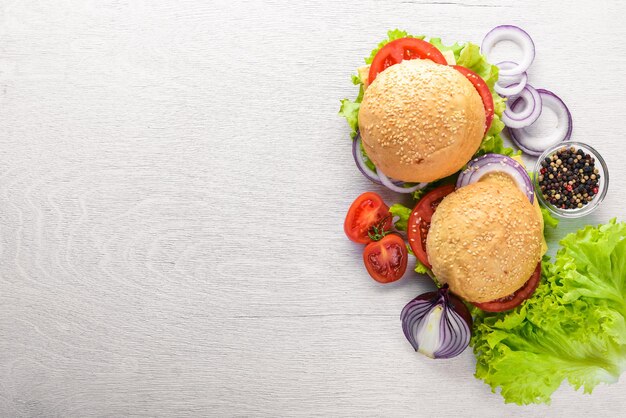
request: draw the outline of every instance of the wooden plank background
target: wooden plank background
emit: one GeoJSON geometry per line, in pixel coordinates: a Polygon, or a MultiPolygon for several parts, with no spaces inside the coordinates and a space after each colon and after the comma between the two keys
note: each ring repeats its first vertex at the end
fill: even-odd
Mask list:
{"type": "Polygon", "coordinates": [[[624,216],[626,180],[624,125],[626,118],[624,2],[616,1],[340,1],[60,1],[0,0],[0,416],[247,416],[626,416],[625,382],[599,388],[589,397],[564,386],[553,397],[552,406],[508,406],[474,375],[474,358],[470,351],[450,361],[432,361],[414,353],[400,331],[399,312],[407,301],[430,286],[412,276],[384,288],[369,279],[360,262],[360,248],[344,238],[341,224],[349,203],[364,190],[382,191],[362,178],[353,165],[347,127],[337,115],[339,99],[356,95],[349,77],[388,29],[397,27],[454,41],[480,41],[489,28],[502,23],[520,24],[532,34],[538,48],[530,82],[556,91],[570,105],[575,123],[574,139],[591,143],[606,157],[611,173],[609,194],[601,209],[585,220],[563,223],[551,242],[582,225],[624,216]]]}

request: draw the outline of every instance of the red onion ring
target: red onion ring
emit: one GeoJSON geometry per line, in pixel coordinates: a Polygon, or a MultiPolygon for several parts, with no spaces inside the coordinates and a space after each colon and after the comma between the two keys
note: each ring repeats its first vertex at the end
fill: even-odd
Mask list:
{"type": "MultiPolygon", "coordinates": [[[[528,76],[526,72],[524,72],[517,76],[504,76],[500,77],[494,86],[494,90],[503,97],[515,96],[521,93],[528,81],[528,76]]],[[[517,63],[509,61],[505,61],[495,65],[502,69],[513,68],[517,66],[517,63]]]]}
{"type": "Polygon", "coordinates": [[[362,154],[360,149],[361,145],[361,138],[359,133],[353,142],[352,147],[352,154],[358,169],[367,179],[377,184],[382,185],[382,183],[379,178],[378,174],[372,170],[366,165],[362,154]]]}
{"type": "Polygon", "coordinates": [[[386,176],[380,169],[376,169],[380,180],[384,186],[393,191],[400,193],[411,193],[424,187],[429,183],[420,183],[414,186],[406,188],[398,185],[394,184],[391,179],[386,176]]]}
{"type": "MultiPolygon", "coordinates": [[[[524,152],[530,155],[536,156],[540,155],[551,146],[560,142],[570,140],[573,128],[573,122],[571,113],[563,101],[551,91],[544,89],[537,90],[541,98],[543,105],[555,112],[557,116],[557,126],[554,132],[546,137],[537,137],[530,135],[525,128],[517,129],[509,129],[509,133],[514,143],[524,152]]],[[[515,101],[511,107],[517,107],[517,101],[515,101]]]]}
{"type": "Polygon", "coordinates": [[[361,138],[358,134],[352,145],[352,154],[358,169],[367,179],[375,183],[386,187],[393,191],[400,193],[411,193],[421,188],[425,187],[428,183],[421,183],[415,186],[407,188],[401,187],[406,183],[399,181],[391,180],[378,169],[376,173],[368,167],[365,162],[361,150],[361,138]]]}
{"type": "Polygon", "coordinates": [[[510,69],[515,68],[519,65],[513,61],[503,61],[494,65],[498,67],[499,71],[498,77],[498,81],[517,82],[521,80],[523,73],[518,75],[501,75],[500,71],[504,69],[510,69]]]}
{"type": "Polygon", "coordinates": [[[496,154],[486,154],[469,162],[467,168],[460,173],[457,179],[456,188],[460,188],[479,181],[484,176],[490,173],[497,172],[505,173],[510,176],[517,186],[527,197],[532,205],[534,198],[534,192],[531,179],[523,166],[518,162],[507,156],[496,154]]]}
{"type": "MultiPolygon", "coordinates": [[[[362,173],[364,177],[376,184],[383,185],[377,173],[369,168],[365,162],[361,150],[361,141],[360,134],[357,134],[357,136],[353,142],[352,147],[352,151],[353,157],[358,169],[362,173]]],[[[394,181],[394,184],[401,186],[405,182],[398,181],[394,181]]]]}
{"type": "Polygon", "coordinates": [[[520,82],[505,85],[504,87],[497,83],[494,86],[494,90],[500,95],[504,97],[508,97],[515,96],[521,93],[524,88],[527,84],[528,80],[526,73],[524,73],[524,76],[520,82]]]}
{"type": "Polygon", "coordinates": [[[501,120],[507,127],[517,129],[529,126],[537,120],[541,114],[542,108],[542,99],[539,93],[531,85],[526,84],[521,93],[518,97],[514,99],[513,104],[507,107],[502,116],[501,120]],[[518,107],[517,104],[522,102],[526,103],[526,105],[521,111],[516,112],[515,107],[518,107]]]}
{"type": "Polygon", "coordinates": [[[528,69],[534,60],[535,54],[535,47],[531,37],[522,29],[516,26],[510,25],[502,25],[496,27],[486,34],[481,46],[481,53],[488,56],[496,44],[502,41],[507,40],[514,42],[523,50],[523,57],[518,65],[510,69],[501,69],[500,75],[505,76],[520,75],[528,69]]]}

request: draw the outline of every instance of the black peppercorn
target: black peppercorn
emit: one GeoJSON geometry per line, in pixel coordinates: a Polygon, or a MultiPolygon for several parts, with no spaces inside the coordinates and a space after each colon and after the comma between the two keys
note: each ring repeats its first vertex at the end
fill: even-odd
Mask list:
{"type": "Polygon", "coordinates": [[[538,179],[539,187],[545,200],[558,207],[565,209],[575,209],[580,208],[589,203],[597,193],[600,178],[599,171],[595,166],[595,159],[583,150],[572,147],[561,148],[541,162],[541,167],[538,179]]]}

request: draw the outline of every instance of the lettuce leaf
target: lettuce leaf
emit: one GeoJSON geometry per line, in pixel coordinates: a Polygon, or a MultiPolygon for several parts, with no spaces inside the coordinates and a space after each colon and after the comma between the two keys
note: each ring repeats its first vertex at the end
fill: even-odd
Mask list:
{"type": "Polygon", "coordinates": [[[458,62],[460,54],[464,47],[464,45],[457,43],[452,44],[454,45],[447,46],[443,44],[440,38],[432,38],[428,41],[442,52],[447,51],[452,51],[454,55],[456,61],[458,62]]]}
{"type": "Polygon", "coordinates": [[[541,211],[544,222],[544,226],[548,226],[551,228],[557,228],[559,221],[556,217],[555,219],[546,208],[541,207],[541,211]]]}
{"type": "Polygon", "coordinates": [[[340,115],[345,118],[349,125],[351,130],[350,134],[351,138],[355,138],[357,134],[358,128],[358,114],[360,107],[360,102],[352,101],[348,99],[342,99],[339,114],[340,115]]]}
{"type": "Polygon", "coordinates": [[[505,126],[501,120],[501,116],[505,108],[505,102],[503,98],[496,94],[492,93],[494,100],[494,116],[492,123],[483,140],[476,154],[478,156],[488,153],[495,153],[510,156],[521,154],[520,151],[515,152],[512,148],[506,147],[500,134],[505,126]]]}
{"type": "Polygon", "coordinates": [[[420,260],[416,258],[416,261],[415,272],[419,274],[423,274],[432,275],[432,273],[430,269],[423,264],[420,260]]]}
{"type": "Polygon", "coordinates": [[[589,226],[563,239],[554,263],[544,260],[542,271],[542,282],[533,296],[513,311],[491,314],[474,309],[475,323],[472,343],[477,359],[476,376],[489,384],[494,392],[498,387],[505,401],[519,404],[549,403],[551,394],[566,380],[577,390],[582,387],[587,394],[600,383],[615,383],[626,366],[626,223],[616,223],[614,218],[608,224],[595,227],[589,226]]]}
{"type": "Polygon", "coordinates": [[[478,45],[468,42],[459,53],[459,57],[456,64],[465,67],[476,73],[482,78],[492,91],[497,80],[499,71],[497,66],[490,64],[487,60],[485,56],[480,53],[480,48],[478,45]]]}
{"type": "Polygon", "coordinates": [[[399,218],[395,223],[395,228],[400,231],[407,231],[408,220],[412,211],[413,210],[399,203],[396,203],[389,208],[389,211],[392,215],[394,217],[398,216],[399,218]]]}
{"type": "Polygon", "coordinates": [[[424,187],[413,192],[412,196],[416,203],[426,194],[432,190],[441,186],[448,184],[452,184],[456,183],[457,177],[457,173],[456,173],[449,176],[439,180],[429,183],[424,187]]]}

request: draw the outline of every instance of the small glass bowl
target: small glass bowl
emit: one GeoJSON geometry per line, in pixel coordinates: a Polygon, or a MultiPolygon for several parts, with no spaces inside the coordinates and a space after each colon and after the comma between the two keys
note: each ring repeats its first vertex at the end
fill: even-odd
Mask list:
{"type": "Polygon", "coordinates": [[[537,160],[534,170],[533,182],[535,189],[536,195],[542,205],[555,215],[564,218],[577,218],[587,215],[596,209],[604,199],[608,190],[609,178],[609,173],[605,161],[597,151],[589,145],[578,142],[562,142],[547,149],[537,160]],[[594,196],[592,200],[581,208],[569,209],[563,209],[555,206],[544,199],[538,180],[542,166],[540,163],[560,149],[574,147],[577,149],[581,149],[587,154],[591,155],[595,160],[595,166],[599,171],[600,178],[598,184],[598,193],[594,196]]]}

